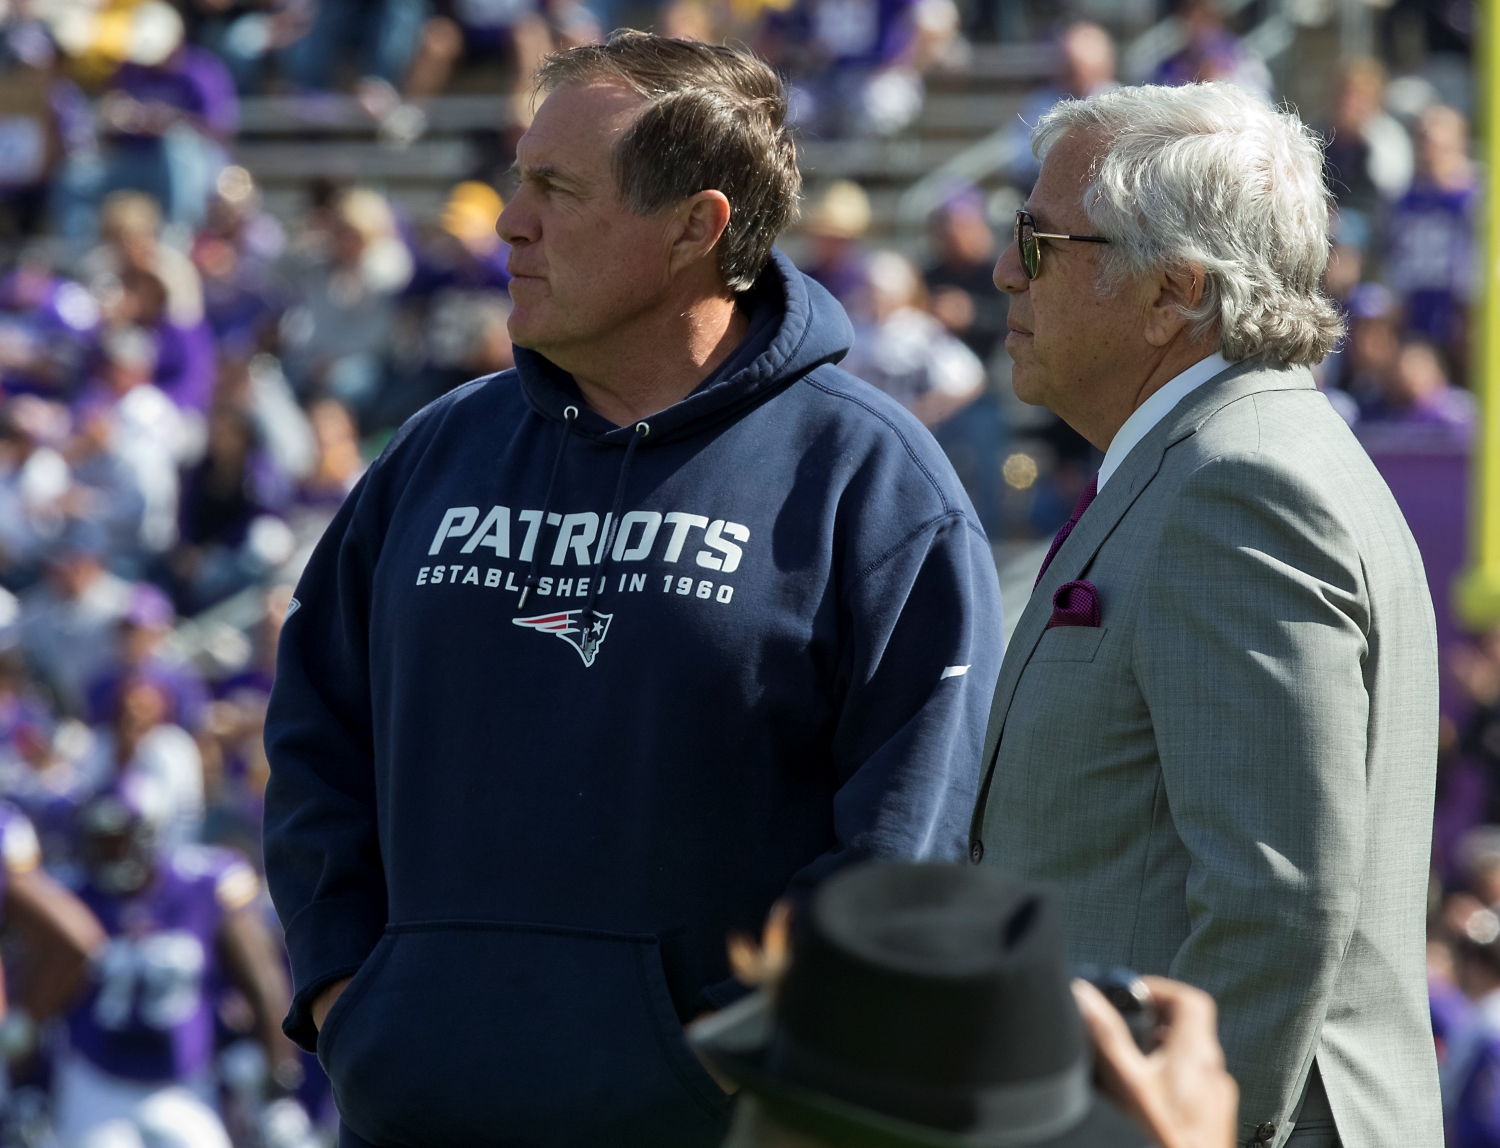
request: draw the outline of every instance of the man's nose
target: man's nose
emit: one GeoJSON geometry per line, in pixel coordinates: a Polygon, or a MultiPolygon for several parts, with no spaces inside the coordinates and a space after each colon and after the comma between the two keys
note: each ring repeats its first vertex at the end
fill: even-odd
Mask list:
{"type": "Polygon", "coordinates": [[[519,189],[503,209],[495,224],[496,233],[506,243],[513,247],[536,238],[535,231],[535,215],[526,209],[525,200],[527,193],[524,187],[519,189]]]}
{"type": "Polygon", "coordinates": [[[992,279],[998,289],[1009,294],[1017,294],[1028,290],[1029,284],[1021,262],[1018,244],[1013,240],[1001,253],[994,268],[992,279]]]}

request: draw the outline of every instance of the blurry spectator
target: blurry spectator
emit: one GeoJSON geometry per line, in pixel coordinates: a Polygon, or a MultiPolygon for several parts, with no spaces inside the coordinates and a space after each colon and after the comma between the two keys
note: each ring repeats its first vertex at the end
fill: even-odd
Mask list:
{"type": "Polygon", "coordinates": [[[452,0],[438,7],[448,15],[429,21],[411,69],[408,89],[413,98],[445,88],[457,54],[443,25],[448,24],[457,29],[460,52],[472,61],[499,59],[511,78],[509,92],[513,113],[524,123],[529,123],[531,112],[532,79],[543,58],[554,49],[553,35],[537,0],[452,0]]]}
{"type": "Polygon", "coordinates": [[[866,278],[865,257],[862,244],[871,224],[871,209],[868,196],[860,185],[849,180],[839,180],[827,186],[819,195],[807,216],[803,230],[809,241],[809,252],[802,269],[845,306],[864,288],[866,278]]]}
{"type": "Polygon", "coordinates": [[[202,319],[188,326],[174,322],[168,311],[166,286],[153,272],[129,268],[120,277],[118,289],[111,291],[104,310],[112,327],[138,330],[151,339],[153,364],[151,382],[181,410],[203,413],[212,399],[215,372],[215,347],[212,331],[202,319]]]}
{"type": "Polygon", "coordinates": [[[1468,155],[1468,125],[1463,115],[1451,108],[1436,104],[1421,115],[1417,157],[1417,173],[1409,191],[1393,207],[1389,221],[1385,275],[1402,296],[1407,329],[1434,343],[1457,362],[1466,362],[1467,312],[1474,276],[1474,250],[1479,193],[1478,182],[1468,155]]]}
{"type": "Polygon", "coordinates": [[[101,349],[102,371],[76,405],[79,426],[107,431],[111,451],[129,468],[144,503],[140,529],[140,546],[148,555],[166,550],[176,539],[179,501],[179,466],[195,460],[201,449],[201,426],[178,408],[151,380],[157,374],[156,345],[149,335],[138,328],[128,327],[107,336],[101,349]]]}
{"type": "MultiPolygon", "coordinates": [[[[1007,296],[996,288],[992,279],[997,246],[987,218],[985,198],[977,188],[966,186],[955,189],[929,220],[930,245],[938,257],[923,272],[931,313],[987,367],[1006,334],[1007,296]]],[[[1003,530],[1000,491],[1000,458],[1005,435],[999,397],[987,371],[986,393],[953,416],[937,434],[973,501],[980,520],[994,538],[1003,530]]]]}
{"type": "Polygon", "coordinates": [[[113,193],[105,200],[100,213],[101,244],[85,256],[80,265],[82,277],[98,297],[117,302],[122,278],[131,270],[155,275],[166,292],[164,320],[181,329],[193,329],[204,319],[203,289],[199,274],[189,258],[161,240],[161,209],[152,197],[132,190],[113,193]]]}
{"type": "Polygon", "coordinates": [[[317,460],[314,470],[299,483],[287,517],[299,544],[309,552],[366,469],[364,461],[360,454],[357,427],[350,412],[336,400],[329,398],[312,403],[309,413],[317,450],[317,460]]]}
{"type": "Polygon", "coordinates": [[[1408,429],[1423,428],[1444,432],[1452,441],[1466,442],[1473,428],[1476,410],[1472,395],[1451,385],[1439,352],[1430,342],[1412,338],[1402,344],[1379,399],[1365,408],[1365,418],[1369,424],[1396,424],[1408,429]]]}
{"type": "Polygon", "coordinates": [[[1352,396],[1362,408],[1375,406],[1386,392],[1399,353],[1399,330],[1394,297],[1384,286],[1366,282],[1351,292],[1348,299],[1349,333],[1341,355],[1340,387],[1352,396]]]}
{"type": "Polygon", "coordinates": [[[363,412],[374,426],[396,426],[431,401],[466,381],[512,367],[514,358],[506,326],[511,307],[507,287],[510,277],[505,265],[510,248],[497,237],[496,224],[504,202],[489,184],[468,180],[453,188],[435,227],[424,234],[418,248],[415,272],[402,305],[399,328],[406,353],[394,356],[392,378],[373,407],[363,412]]]}
{"type": "MultiPolygon", "coordinates": [[[[92,790],[92,777],[80,760],[62,750],[59,727],[44,704],[30,699],[18,714],[4,756],[0,760],[0,773],[6,799],[15,802],[32,820],[42,838],[44,857],[49,868],[71,855],[71,843],[57,838],[67,836],[71,814],[92,790]]],[[[66,722],[66,726],[77,726],[77,722],[66,722]]]]}
{"type": "Polygon", "coordinates": [[[1491,1148],[1500,1143],[1500,921],[1491,909],[1482,909],[1469,916],[1459,937],[1458,966],[1459,983],[1474,1006],[1447,1044],[1447,1055],[1441,1073],[1448,1148],[1491,1148]]]}
{"type": "MultiPolygon", "coordinates": [[[[1457,830],[1448,830],[1449,839],[1481,822],[1500,823],[1500,628],[1492,628],[1476,635],[1469,641],[1455,644],[1449,651],[1448,660],[1451,673],[1461,689],[1467,713],[1460,730],[1459,744],[1465,763],[1473,766],[1480,774],[1475,784],[1466,787],[1450,817],[1464,818],[1457,830]]],[[[1452,803],[1440,800],[1439,808],[1452,803]]],[[[1440,855],[1439,862],[1447,860],[1440,855]]]]}
{"type": "Polygon", "coordinates": [[[108,788],[122,775],[137,773],[149,776],[170,802],[163,830],[162,842],[175,846],[197,840],[205,809],[202,759],[197,745],[187,731],[171,720],[171,702],[163,686],[139,676],[120,681],[114,711],[108,721],[96,726],[92,753],[83,765],[95,791],[108,788]]]}
{"type": "Polygon", "coordinates": [[[160,589],[145,582],[134,585],[128,610],[120,622],[112,661],[90,681],[86,696],[87,707],[86,720],[93,724],[108,723],[117,719],[126,687],[142,683],[155,687],[167,703],[167,719],[189,731],[196,731],[202,722],[208,693],[199,672],[190,664],[166,654],[165,643],[177,618],[170,601],[160,589]]]}
{"type": "Polygon", "coordinates": [[[1005,337],[1008,297],[994,286],[993,273],[997,251],[994,234],[989,225],[984,195],[972,184],[955,187],[929,219],[929,244],[936,257],[923,271],[931,312],[985,364],[1005,337]]]}
{"type": "Polygon", "coordinates": [[[1040,163],[1032,153],[1030,142],[1031,127],[1061,100],[1071,98],[1086,98],[1114,86],[1116,74],[1116,53],[1114,41],[1108,32],[1096,23],[1079,21],[1067,26],[1059,37],[1057,71],[1052,83],[1029,96],[1014,120],[1005,126],[1004,173],[1008,179],[1022,189],[1029,189],[1039,173],[1040,163]]]}
{"type": "Polygon", "coordinates": [[[219,173],[203,229],[195,237],[191,257],[202,278],[206,319],[221,347],[232,353],[249,354],[256,349],[264,326],[274,319],[278,303],[271,269],[286,247],[286,236],[280,224],[263,209],[260,193],[249,173],[243,167],[229,166],[219,173]]]}
{"type": "Polygon", "coordinates": [[[61,174],[71,158],[87,153],[93,146],[93,119],[82,91],[62,72],[56,47],[44,25],[12,8],[0,38],[0,181],[0,234],[10,238],[31,238],[43,232],[53,181],[61,174]]]}
{"type": "Polygon", "coordinates": [[[1386,204],[1403,196],[1411,182],[1414,162],[1410,139],[1398,121],[1384,111],[1383,102],[1386,79],[1384,68],[1375,60],[1358,58],[1347,61],[1339,70],[1334,101],[1334,117],[1325,151],[1325,178],[1341,210],[1356,210],[1378,221],[1386,204]]]}
{"type": "Polygon", "coordinates": [[[1371,232],[1368,219],[1356,211],[1337,213],[1330,227],[1333,243],[1328,264],[1324,274],[1324,290],[1340,307],[1344,313],[1348,314],[1350,297],[1364,280],[1365,252],[1371,241],[1371,232]]]}
{"type": "Polygon", "coordinates": [[[398,426],[428,403],[467,381],[513,367],[515,358],[506,323],[512,309],[508,294],[500,292],[446,289],[432,297],[429,304],[403,316],[413,325],[406,328],[412,339],[411,353],[395,365],[394,378],[382,391],[377,402],[363,413],[370,425],[378,427],[398,426]]]}
{"type": "Polygon", "coordinates": [[[190,21],[189,38],[210,49],[221,58],[233,77],[238,92],[247,95],[263,85],[268,64],[289,45],[304,36],[311,27],[316,8],[315,0],[192,0],[185,7],[190,21]]]}
{"type": "Polygon", "coordinates": [[[415,267],[409,250],[399,235],[391,208],[380,193],[357,187],[338,196],[331,211],[330,240],[325,250],[311,250],[293,261],[287,270],[287,291],[292,304],[280,323],[287,375],[301,394],[330,393],[357,410],[374,400],[382,380],[397,297],[410,281],[415,267]]]}
{"type": "Polygon", "coordinates": [[[506,264],[510,249],[497,235],[496,224],[505,203],[491,185],[476,181],[463,181],[451,190],[434,229],[425,238],[418,251],[408,293],[426,295],[445,288],[504,290],[511,279],[506,264]]]}
{"type": "Polygon", "coordinates": [[[26,395],[0,408],[0,581],[16,590],[30,584],[39,575],[42,558],[66,525],[64,502],[73,481],[67,462],[57,448],[67,428],[67,414],[26,395]]]}
{"type": "Polygon", "coordinates": [[[221,361],[216,398],[218,403],[239,408],[249,414],[267,456],[268,465],[260,476],[268,485],[267,496],[278,502],[289,496],[291,484],[306,477],[316,465],[316,443],[308,417],[299,403],[274,356],[264,353],[255,355],[248,360],[232,358],[221,361]]]}
{"type": "Polygon", "coordinates": [[[85,688],[108,659],[118,623],[128,611],[133,587],[110,572],[104,562],[108,541],[100,527],[84,520],[71,523],[47,560],[45,579],[23,597],[19,624],[21,645],[38,679],[52,688],[64,712],[76,715],[86,711],[85,688]]]}
{"type": "Polygon", "coordinates": [[[71,473],[72,484],[59,505],[68,515],[92,521],[105,530],[111,554],[121,564],[137,556],[144,546],[145,500],[135,471],[115,449],[112,422],[103,408],[94,406],[87,409],[78,420],[77,432],[67,441],[64,456],[71,473]]]}
{"type": "Polygon", "coordinates": [[[218,766],[212,780],[205,839],[220,843],[233,843],[245,849],[247,855],[258,858],[265,788],[270,773],[263,740],[266,710],[275,676],[275,664],[281,629],[292,599],[292,587],[282,583],[266,592],[264,608],[252,634],[252,657],[245,669],[219,683],[209,712],[208,732],[213,740],[218,766]]]}
{"type": "Polygon", "coordinates": [[[317,0],[309,32],[284,49],[281,66],[293,83],[305,90],[327,90],[344,56],[352,56],[362,99],[367,109],[379,119],[399,105],[399,92],[430,11],[428,0],[317,0]]]}
{"type": "MultiPolygon", "coordinates": [[[[83,285],[58,276],[43,243],[34,243],[24,249],[14,269],[0,280],[0,383],[6,395],[36,394],[64,398],[77,381],[101,318],[98,303],[83,285]]],[[[0,147],[4,147],[4,118],[0,115],[0,147]]]]}
{"type": "MultiPolygon", "coordinates": [[[[1331,222],[1332,248],[1323,278],[1323,291],[1337,306],[1348,324],[1351,311],[1351,299],[1363,281],[1365,262],[1364,250],[1370,239],[1370,230],[1366,218],[1356,212],[1336,213],[1331,222]]],[[[1347,338],[1324,360],[1311,369],[1321,389],[1343,388],[1348,380],[1349,367],[1348,358],[1349,345],[1347,338]]]]}
{"type": "Polygon", "coordinates": [[[238,128],[238,104],[232,77],[218,55],[183,41],[183,25],[177,11],[159,0],[144,0],[161,8],[161,19],[172,27],[150,50],[141,48],[113,74],[100,108],[100,119],[111,140],[106,155],[104,190],[132,189],[152,194],[172,222],[196,226],[202,219],[214,181],[227,162],[225,150],[238,128]]]}
{"type": "Polygon", "coordinates": [[[1181,0],[1176,17],[1186,44],[1183,49],[1160,64],[1152,78],[1153,83],[1172,85],[1212,81],[1225,81],[1246,89],[1269,101],[1272,87],[1270,74],[1265,65],[1226,25],[1217,0],[1181,0]]]}
{"type": "Polygon", "coordinates": [[[971,351],[922,308],[925,301],[921,278],[908,259],[894,252],[880,251],[869,257],[865,305],[856,308],[856,344],[842,364],[843,368],[881,389],[912,411],[926,425],[935,429],[978,398],[985,385],[984,367],[971,351]]]}
{"type": "Polygon", "coordinates": [[[952,0],[799,0],[785,16],[773,11],[768,18],[781,35],[783,63],[792,62],[797,77],[789,101],[792,121],[817,136],[871,135],[888,136],[900,132],[919,116],[926,95],[922,76],[944,53],[957,35],[958,11],[952,0]]]}
{"type": "Polygon", "coordinates": [[[241,409],[220,405],[210,416],[205,457],[187,476],[183,488],[180,543],[169,558],[176,601],[185,612],[194,613],[249,585],[288,559],[296,542],[286,524],[276,515],[267,492],[282,486],[270,459],[260,449],[254,421],[241,409]]]}
{"type": "Polygon", "coordinates": [[[1439,925],[1430,927],[1427,945],[1427,966],[1430,1007],[1440,1072],[1447,1061],[1448,1046],[1453,1039],[1470,1021],[1472,1006],[1459,984],[1458,958],[1446,933],[1439,925]]]}

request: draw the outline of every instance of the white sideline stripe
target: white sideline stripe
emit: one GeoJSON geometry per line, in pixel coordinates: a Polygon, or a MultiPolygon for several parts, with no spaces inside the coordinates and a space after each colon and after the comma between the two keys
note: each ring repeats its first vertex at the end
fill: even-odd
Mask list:
{"type": "Polygon", "coordinates": [[[940,680],[965,675],[971,667],[968,665],[954,665],[945,667],[940,676],[940,680]]]}

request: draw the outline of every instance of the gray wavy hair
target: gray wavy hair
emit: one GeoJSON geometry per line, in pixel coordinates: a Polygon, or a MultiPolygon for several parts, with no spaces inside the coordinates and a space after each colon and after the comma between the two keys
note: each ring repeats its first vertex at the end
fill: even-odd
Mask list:
{"type": "Polygon", "coordinates": [[[1249,359],[1292,364],[1316,364],[1332,350],[1343,333],[1342,319],[1319,285],[1329,254],[1330,198],[1322,180],[1322,142],[1293,112],[1272,108],[1250,93],[1224,82],[1119,88],[1086,99],[1063,101],[1038,121],[1030,138],[1038,160],[1065,134],[1082,130],[1103,138],[1103,150],[1091,170],[1082,205],[1097,233],[1113,241],[1100,252],[1105,282],[1119,283],[1160,269],[1198,263],[1205,269],[1205,287],[1199,306],[1185,310],[1194,339],[1218,331],[1221,351],[1230,362],[1249,359]]]}

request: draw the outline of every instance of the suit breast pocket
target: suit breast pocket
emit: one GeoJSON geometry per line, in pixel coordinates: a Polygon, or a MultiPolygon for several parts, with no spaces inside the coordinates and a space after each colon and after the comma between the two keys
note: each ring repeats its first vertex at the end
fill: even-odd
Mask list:
{"type": "Polygon", "coordinates": [[[1046,631],[1038,643],[1030,659],[1031,663],[1046,662],[1089,662],[1093,661],[1109,629],[1102,627],[1058,626],[1046,631]]]}

